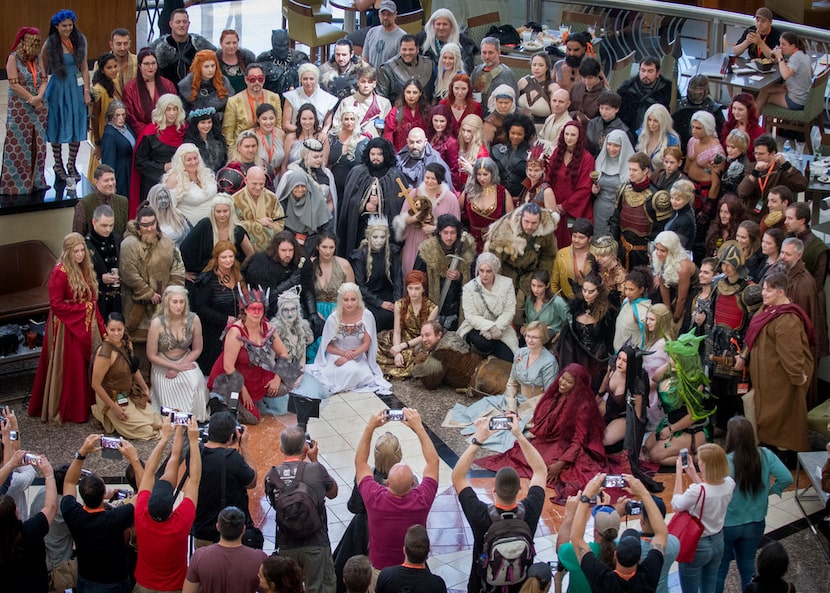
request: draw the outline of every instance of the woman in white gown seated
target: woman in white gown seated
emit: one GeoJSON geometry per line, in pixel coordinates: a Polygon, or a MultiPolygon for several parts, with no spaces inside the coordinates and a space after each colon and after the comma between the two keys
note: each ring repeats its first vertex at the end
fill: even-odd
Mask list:
{"type": "Polygon", "coordinates": [[[382,372],[376,361],[377,353],[377,340],[375,319],[364,306],[359,287],[352,282],[344,282],[338,290],[337,305],[325,323],[320,346],[314,364],[307,367],[306,371],[316,378],[330,394],[353,390],[365,390],[389,394],[391,384],[383,378],[382,372]]]}
{"type": "Polygon", "coordinates": [[[148,333],[146,347],[147,358],[151,363],[151,395],[155,409],[167,408],[190,413],[200,422],[207,420],[207,389],[204,376],[196,362],[202,351],[203,344],[201,323],[198,316],[190,311],[186,289],[180,286],[169,286],[162,295],[162,312],[152,320],[148,333]]]}

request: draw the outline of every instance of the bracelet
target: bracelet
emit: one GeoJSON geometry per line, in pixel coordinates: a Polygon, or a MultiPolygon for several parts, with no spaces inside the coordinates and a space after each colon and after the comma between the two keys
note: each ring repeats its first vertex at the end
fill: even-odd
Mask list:
{"type": "Polygon", "coordinates": [[[54,475],[48,475],[50,476],[46,476],[45,475],[44,480],[54,479],[54,475]]]}

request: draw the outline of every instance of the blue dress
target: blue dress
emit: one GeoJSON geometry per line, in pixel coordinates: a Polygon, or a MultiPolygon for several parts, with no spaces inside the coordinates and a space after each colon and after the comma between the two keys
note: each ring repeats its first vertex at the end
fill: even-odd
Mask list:
{"type": "Polygon", "coordinates": [[[79,72],[75,64],[74,57],[71,53],[62,53],[66,72],[66,78],[60,78],[56,75],[52,75],[47,86],[45,97],[48,105],[48,111],[46,135],[49,143],[57,144],[81,142],[87,138],[87,123],[88,111],[84,101],[84,92],[83,85],[78,85],[79,72]]]}

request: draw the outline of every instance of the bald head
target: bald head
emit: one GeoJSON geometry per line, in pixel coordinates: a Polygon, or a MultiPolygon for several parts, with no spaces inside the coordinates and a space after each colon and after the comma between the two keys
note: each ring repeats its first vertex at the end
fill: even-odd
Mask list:
{"type": "Polygon", "coordinates": [[[418,127],[414,127],[409,133],[407,139],[407,147],[411,157],[418,159],[423,158],[426,141],[426,136],[424,130],[418,127]]]}
{"type": "Polygon", "coordinates": [[[254,197],[259,197],[264,189],[266,181],[266,176],[264,170],[257,166],[253,166],[248,169],[246,177],[246,185],[249,193],[254,197]]]}
{"type": "Polygon", "coordinates": [[[553,114],[558,116],[565,113],[570,105],[570,96],[568,91],[564,89],[557,89],[551,96],[551,110],[553,114]]]}
{"type": "Polygon", "coordinates": [[[414,475],[410,467],[404,463],[396,463],[389,471],[387,481],[387,487],[392,494],[399,497],[405,496],[413,487],[414,483],[414,475]]]}

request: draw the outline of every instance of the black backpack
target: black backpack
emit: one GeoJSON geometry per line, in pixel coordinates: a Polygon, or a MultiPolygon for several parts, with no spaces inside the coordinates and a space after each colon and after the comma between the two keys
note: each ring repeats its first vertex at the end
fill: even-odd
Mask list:
{"type": "Polygon", "coordinates": [[[507,591],[509,587],[522,583],[526,579],[528,570],[533,563],[535,552],[532,531],[524,520],[525,510],[521,502],[514,512],[504,512],[491,505],[487,509],[492,522],[484,536],[481,556],[477,562],[484,591],[507,591]]]}
{"type": "MultiPolygon", "coordinates": [[[[286,466],[272,467],[265,479],[265,490],[271,505],[276,510],[276,519],[280,532],[292,538],[299,539],[305,538],[318,531],[323,527],[319,504],[312,490],[303,481],[304,469],[308,463],[300,462],[297,467],[293,480],[287,484],[283,481],[279,471],[280,467],[289,468],[286,466]]],[[[284,469],[287,478],[290,474],[290,469],[284,469]]]]}

